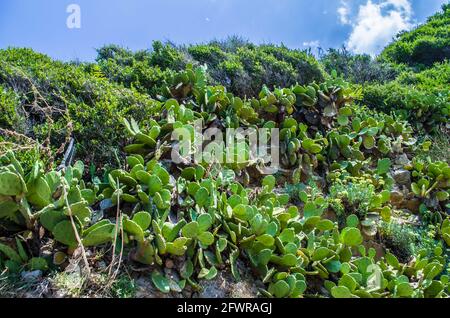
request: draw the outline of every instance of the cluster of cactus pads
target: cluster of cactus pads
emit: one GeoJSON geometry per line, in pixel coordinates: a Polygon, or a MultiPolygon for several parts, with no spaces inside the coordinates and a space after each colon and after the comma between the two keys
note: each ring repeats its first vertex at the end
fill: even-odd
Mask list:
{"type": "MultiPolygon", "coordinates": [[[[449,279],[446,275],[450,240],[450,222],[447,215],[450,169],[447,163],[398,161],[397,157],[410,155],[417,146],[409,125],[391,116],[373,112],[353,104],[353,92],[349,86],[334,78],[320,85],[299,86],[271,91],[265,87],[258,98],[243,100],[229,93],[222,87],[206,86],[205,70],[189,68],[176,76],[154,112],[160,114],[141,124],[124,119],[124,129],[132,141],[124,150],[127,154],[125,164],[86,184],[83,163],[79,162],[61,171],[45,171],[39,162],[26,174],[11,152],[1,158],[0,177],[0,220],[3,230],[8,232],[35,231],[43,227],[49,236],[70,252],[81,244],[86,248],[122,242],[134,262],[162,268],[168,259],[177,260],[180,281],[166,276],[156,268],[151,276],[156,287],[164,293],[179,292],[188,285],[200,289],[199,280],[214,279],[220,270],[229,269],[234,277],[239,280],[238,260],[249,263],[254,274],[265,286],[259,292],[266,297],[301,297],[318,294],[329,297],[444,297],[449,295],[449,279]],[[206,128],[213,126],[223,128],[254,127],[280,128],[281,172],[276,176],[259,174],[259,162],[249,160],[235,164],[226,163],[188,162],[177,165],[170,160],[170,151],[177,143],[169,138],[177,127],[193,131],[195,120],[201,120],[206,128]],[[391,173],[396,167],[411,172],[411,182],[403,190],[421,202],[423,211],[432,209],[439,215],[436,235],[440,240],[434,251],[422,250],[408,263],[402,264],[395,255],[387,251],[381,255],[366,243],[377,233],[377,222],[389,222],[396,214],[396,206],[390,201],[390,193],[396,182],[391,173]],[[343,225],[327,217],[330,207],[326,189],[334,184],[357,183],[361,178],[377,193],[368,204],[371,215],[350,215],[343,225]],[[310,181],[324,190],[319,193],[306,186],[296,197],[284,190],[286,184],[299,185],[310,181]]],[[[0,252],[4,265],[8,268],[30,262],[32,267],[45,268],[46,259],[29,258],[18,239],[15,245],[0,244],[0,252]]]]}

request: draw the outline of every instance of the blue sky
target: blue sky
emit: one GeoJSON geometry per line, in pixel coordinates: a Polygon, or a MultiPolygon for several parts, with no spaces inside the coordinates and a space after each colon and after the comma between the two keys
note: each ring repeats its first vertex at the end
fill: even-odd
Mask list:
{"type": "Polygon", "coordinates": [[[69,60],[75,59],[86,60],[94,60],[96,55],[95,48],[112,43],[128,47],[135,50],[150,48],[152,40],[169,40],[179,44],[199,43],[215,39],[223,39],[230,35],[239,35],[256,43],[282,43],[293,48],[340,47],[343,43],[354,52],[376,54],[387,44],[398,31],[411,28],[418,23],[424,22],[428,16],[439,10],[442,4],[449,0],[68,0],[0,0],[0,48],[5,48],[10,46],[29,47],[58,59],[69,60]],[[81,28],[69,29],[66,22],[70,14],[65,11],[70,4],[77,4],[81,10],[81,28]]]}

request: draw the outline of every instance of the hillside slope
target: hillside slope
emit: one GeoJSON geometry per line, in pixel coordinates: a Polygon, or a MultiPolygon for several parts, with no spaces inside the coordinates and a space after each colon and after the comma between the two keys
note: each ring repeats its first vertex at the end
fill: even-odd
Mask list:
{"type": "Polygon", "coordinates": [[[429,67],[436,63],[450,59],[450,3],[442,6],[442,11],[429,18],[426,23],[417,27],[413,31],[401,33],[394,42],[385,48],[380,57],[386,61],[398,64],[405,64],[412,67],[429,67]]]}
{"type": "MultiPolygon", "coordinates": [[[[440,29],[444,12],[410,33],[400,36],[398,44],[425,32],[435,49],[432,63],[412,49],[407,65],[390,57],[388,62],[332,50],[318,62],[310,53],[271,45],[255,45],[233,38],[228,41],[182,47],[154,42],[152,51],[132,52],[114,45],[99,49],[96,63],[59,62],[29,49],[12,48],[0,51],[0,296],[17,297],[215,297],[256,296],[284,298],[448,298],[450,294],[450,172],[448,146],[449,86],[449,61],[438,60],[446,51],[447,34],[440,29]],[[250,138],[230,143],[219,137],[237,129],[251,132],[258,128],[269,143],[253,145],[250,138]],[[266,169],[268,153],[274,156],[279,150],[279,160],[276,171],[266,169]],[[66,152],[74,141],[76,152],[66,152]],[[434,142],[441,132],[443,143],[434,142]],[[255,154],[252,149],[266,150],[255,154]]],[[[395,43],[382,54],[395,51],[395,43]]]]}

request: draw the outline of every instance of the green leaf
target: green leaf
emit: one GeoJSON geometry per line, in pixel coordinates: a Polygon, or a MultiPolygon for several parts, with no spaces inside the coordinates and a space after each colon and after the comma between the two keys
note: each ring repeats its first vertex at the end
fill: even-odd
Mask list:
{"type": "Polygon", "coordinates": [[[269,287],[269,292],[278,298],[282,298],[287,296],[289,295],[290,287],[286,281],[282,280],[281,280],[270,286],[269,287]]]}
{"type": "MultiPolygon", "coordinates": [[[[18,237],[15,238],[18,252],[18,253],[21,258],[23,262],[27,262],[28,260],[28,256],[25,250],[21,241],[18,237]]],[[[437,255],[436,252],[435,254],[437,255]]]]}
{"type": "Polygon", "coordinates": [[[442,202],[448,200],[449,196],[449,193],[445,191],[441,191],[437,193],[436,192],[436,197],[438,200],[442,202]]]}
{"type": "Polygon", "coordinates": [[[209,269],[203,268],[200,272],[198,276],[199,279],[201,279],[203,278],[207,280],[211,280],[215,278],[216,277],[218,273],[217,269],[214,266],[209,269]]]}
{"type": "Polygon", "coordinates": [[[339,115],[337,118],[338,124],[342,126],[344,126],[348,125],[349,121],[349,120],[348,116],[339,115]]]}
{"type": "Polygon", "coordinates": [[[205,168],[201,167],[203,166],[200,166],[200,165],[195,168],[195,178],[197,181],[201,180],[204,176],[206,172],[205,168]]]}
{"type": "Polygon", "coordinates": [[[358,228],[351,228],[347,227],[342,231],[341,235],[343,243],[349,246],[356,246],[361,244],[363,240],[362,236],[358,228]]]}
{"type": "Polygon", "coordinates": [[[402,282],[396,286],[396,295],[400,297],[410,297],[413,295],[414,291],[414,290],[410,285],[408,282],[402,282]]]}
{"type": "Polygon", "coordinates": [[[315,203],[311,202],[307,202],[304,207],[304,216],[305,218],[309,218],[315,216],[319,216],[322,214],[322,210],[316,207],[315,203]]]}
{"type": "Polygon", "coordinates": [[[285,229],[280,233],[279,238],[280,239],[282,243],[293,242],[295,238],[295,233],[293,229],[292,228],[288,228],[286,229],[285,229]]]}
{"type": "Polygon", "coordinates": [[[391,163],[390,159],[389,158],[386,158],[378,160],[377,169],[377,173],[378,175],[382,175],[388,173],[390,169],[391,163]]]}
{"type": "Polygon", "coordinates": [[[210,214],[202,214],[197,218],[196,222],[197,221],[199,225],[199,231],[204,232],[202,231],[206,231],[211,227],[212,223],[212,218],[210,214]]]}
{"type": "Polygon", "coordinates": [[[182,228],[182,234],[184,237],[191,238],[195,238],[198,236],[199,232],[199,223],[197,222],[191,222],[187,224],[182,228]]]}
{"type": "Polygon", "coordinates": [[[154,270],[151,276],[153,284],[163,293],[170,293],[170,284],[169,280],[158,271],[156,270],[154,270]]]}
{"type": "Polygon", "coordinates": [[[154,195],[162,189],[162,182],[159,177],[155,175],[151,175],[149,178],[148,184],[149,188],[149,194],[153,196],[154,195]]]}
{"type": "Polygon", "coordinates": [[[96,246],[107,243],[113,240],[115,231],[115,224],[109,223],[110,224],[105,224],[100,226],[93,229],[89,229],[89,231],[84,237],[82,241],[84,246],[88,247],[92,246],[96,246]]]}
{"type": "Polygon", "coordinates": [[[324,231],[331,231],[334,227],[334,223],[330,220],[321,220],[316,224],[316,228],[319,230],[324,231]]]}
{"type": "Polygon", "coordinates": [[[350,291],[347,287],[343,286],[336,286],[331,289],[331,293],[334,298],[352,298],[352,295],[350,291]]]}
{"type": "Polygon", "coordinates": [[[365,136],[363,139],[363,144],[365,148],[369,150],[374,148],[375,146],[375,138],[372,136],[365,136]]]}
{"type": "MultiPolygon", "coordinates": [[[[52,232],[55,239],[57,241],[66,245],[70,247],[76,247],[78,244],[72,225],[70,221],[62,221],[55,226],[52,232]]],[[[79,232],[80,230],[78,226],[77,227],[77,231],[79,232]]]]}
{"type": "Polygon", "coordinates": [[[44,271],[48,270],[48,265],[47,261],[43,258],[39,257],[35,257],[31,259],[29,263],[29,267],[31,271],[39,270],[44,271]]]}
{"type": "Polygon", "coordinates": [[[394,268],[396,269],[399,268],[400,265],[398,260],[394,255],[390,253],[386,253],[385,257],[388,264],[394,268]]]}
{"type": "Polygon", "coordinates": [[[359,220],[357,216],[353,214],[347,217],[346,222],[347,227],[357,228],[359,224],[359,220]]]}
{"type": "Polygon", "coordinates": [[[390,221],[391,217],[391,208],[387,206],[385,207],[383,207],[380,213],[381,217],[382,217],[383,221],[388,222],[390,221]]]}
{"type": "Polygon", "coordinates": [[[276,180],[274,176],[273,175],[269,175],[265,177],[264,178],[262,182],[263,187],[267,187],[268,192],[269,191],[272,191],[274,189],[276,182],[276,180]]]}
{"type": "Polygon", "coordinates": [[[274,237],[268,234],[264,234],[262,235],[257,237],[257,241],[258,241],[264,245],[264,246],[269,247],[273,246],[274,244],[274,237]]]}
{"type": "Polygon", "coordinates": [[[203,245],[208,246],[214,243],[214,237],[212,233],[208,232],[202,232],[198,237],[199,240],[203,245]]]}
{"type": "Polygon", "coordinates": [[[194,267],[192,261],[188,259],[182,266],[180,270],[180,274],[182,278],[187,279],[191,277],[193,273],[194,269],[194,267]]]}
{"type": "Polygon", "coordinates": [[[159,165],[155,165],[153,172],[158,176],[164,186],[168,184],[170,180],[170,176],[166,169],[159,165]]]}
{"type": "Polygon", "coordinates": [[[314,250],[314,252],[312,256],[313,261],[319,261],[324,259],[330,254],[331,250],[325,247],[319,247],[318,249],[314,250]]]}
{"type": "Polygon", "coordinates": [[[342,116],[348,116],[346,117],[352,116],[352,112],[353,113],[351,108],[347,106],[346,106],[339,108],[339,114],[342,116]]]}
{"type": "Polygon", "coordinates": [[[339,273],[341,270],[341,262],[337,260],[333,260],[325,264],[326,269],[331,273],[339,273]]]}
{"type": "Polygon", "coordinates": [[[342,276],[338,283],[339,286],[343,286],[347,287],[350,292],[352,292],[356,289],[357,285],[357,283],[355,279],[351,276],[348,274],[346,274],[342,276]]]}
{"type": "Polygon", "coordinates": [[[1,252],[6,255],[9,259],[19,264],[23,263],[22,262],[22,259],[18,253],[15,250],[8,246],[4,244],[0,243],[0,252],[1,252]]]}
{"type": "Polygon", "coordinates": [[[19,176],[15,173],[14,173],[7,171],[8,172],[4,172],[0,173],[0,195],[11,196],[16,196],[22,194],[25,189],[24,190],[24,185],[19,176]]]}
{"type": "Polygon", "coordinates": [[[197,204],[201,207],[202,207],[206,206],[208,201],[209,201],[209,193],[207,189],[203,187],[202,187],[198,189],[195,195],[195,200],[197,204]]]}
{"type": "Polygon", "coordinates": [[[137,241],[142,242],[144,239],[144,232],[143,230],[137,223],[125,216],[122,220],[123,226],[124,231],[135,237],[137,241]]]}
{"type": "Polygon", "coordinates": [[[268,249],[264,249],[258,253],[257,258],[258,264],[263,265],[267,265],[269,262],[272,255],[272,250],[268,249]]]}
{"type": "Polygon", "coordinates": [[[171,193],[169,190],[165,189],[164,189],[159,192],[155,194],[154,198],[155,204],[156,205],[158,209],[163,210],[167,209],[170,207],[171,201],[171,193]]]}
{"type": "Polygon", "coordinates": [[[134,215],[132,220],[139,225],[142,229],[144,231],[148,229],[151,223],[151,214],[145,211],[140,211],[142,212],[139,212],[134,215]]]}

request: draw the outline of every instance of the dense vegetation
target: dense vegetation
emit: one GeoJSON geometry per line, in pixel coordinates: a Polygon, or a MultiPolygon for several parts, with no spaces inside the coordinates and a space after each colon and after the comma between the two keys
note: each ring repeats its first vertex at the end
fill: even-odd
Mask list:
{"type": "MultiPolygon", "coordinates": [[[[257,46],[237,38],[202,45],[178,46],[154,42],[152,51],[133,52],[113,45],[99,49],[96,63],[63,63],[28,49],[0,50],[0,281],[0,293],[6,295],[35,275],[46,274],[57,287],[67,287],[77,267],[85,276],[80,285],[92,290],[97,282],[106,283],[114,297],[133,297],[135,275],[148,277],[158,292],[188,295],[201,292],[206,281],[217,281],[220,272],[228,272],[237,282],[245,275],[258,288],[258,294],[267,297],[449,297],[450,226],[449,207],[450,178],[448,128],[450,105],[450,81],[448,21],[449,5],[422,26],[397,38],[377,59],[340,50],[329,50],[317,60],[307,52],[270,45],[257,46]],[[250,157],[247,141],[232,148],[233,162],[172,162],[171,153],[179,145],[169,137],[180,129],[194,132],[194,121],[201,120],[204,128],[280,128],[281,169],[275,175],[264,175],[261,161],[250,157]],[[74,140],[76,162],[62,156],[74,140]],[[429,55],[420,54],[425,46],[434,47],[429,55]],[[237,163],[237,153],[246,159],[237,163]]],[[[79,296],[82,288],[77,285],[67,294],[79,296]]],[[[215,140],[207,144],[226,152],[215,140]]]]}
{"type": "Polygon", "coordinates": [[[450,3],[442,6],[442,12],[430,17],[426,23],[417,27],[412,31],[399,34],[396,41],[387,47],[381,54],[381,59],[398,64],[404,64],[416,68],[430,67],[434,64],[450,58],[450,32],[449,28],[450,20],[450,3]]]}

